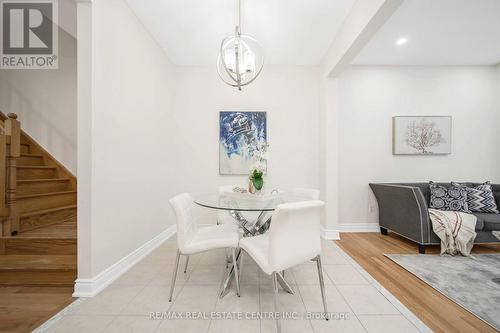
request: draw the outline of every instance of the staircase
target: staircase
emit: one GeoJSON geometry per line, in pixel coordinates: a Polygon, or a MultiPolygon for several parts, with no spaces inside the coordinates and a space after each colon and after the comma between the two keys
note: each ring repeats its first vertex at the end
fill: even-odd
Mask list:
{"type": "Polygon", "coordinates": [[[6,173],[4,202],[0,202],[1,221],[3,228],[0,234],[0,286],[73,286],[76,276],[76,254],[77,248],[76,225],[76,211],[77,205],[76,178],[23,131],[19,131],[19,139],[15,139],[15,126],[12,126],[12,121],[16,121],[17,116],[10,114],[8,118],[0,112],[0,126],[6,136],[6,162],[2,163],[1,148],[2,139],[0,137],[0,163],[5,169],[0,171],[6,173]],[[16,152],[15,144],[19,144],[17,155],[16,152]]]}

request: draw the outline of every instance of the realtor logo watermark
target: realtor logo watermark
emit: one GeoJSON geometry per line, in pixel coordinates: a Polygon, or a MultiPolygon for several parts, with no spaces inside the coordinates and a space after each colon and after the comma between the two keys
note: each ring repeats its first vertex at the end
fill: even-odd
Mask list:
{"type": "Polygon", "coordinates": [[[0,17],[1,21],[0,28],[1,43],[0,44],[0,68],[5,69],[58,69],[58,7],[57,0],[0,0],[0,17]]]}

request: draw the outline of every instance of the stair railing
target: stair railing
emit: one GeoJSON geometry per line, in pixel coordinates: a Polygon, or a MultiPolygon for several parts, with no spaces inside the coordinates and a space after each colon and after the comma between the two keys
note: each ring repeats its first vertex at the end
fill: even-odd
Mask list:
{"type": "Polygon", "coordinates": [[[1,226],[1,236],[16,236],[19,230],[19,213],[16,199],[17,193],[17,160],[21,155],[21,136],[20,123],[17,119],[17,115],[13,113],[9,113],[4,119],[4,126],[0,131],[0,217],[2,221],[1,226]]]}

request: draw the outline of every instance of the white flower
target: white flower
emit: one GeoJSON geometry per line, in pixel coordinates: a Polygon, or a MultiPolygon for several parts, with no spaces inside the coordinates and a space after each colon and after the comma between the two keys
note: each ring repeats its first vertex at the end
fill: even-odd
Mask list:
{"type": "Polygon", "coordinates": [[[250,174],[253,174],[255,171],[260,173],[264,173],[266,169],[268,155],[267,150],[268,152],[269,145],[266,143],[261,143],[257,146],[259,147],[254,151],[253,155],[254,159],[254,163],[250,169],[250,174]]]}

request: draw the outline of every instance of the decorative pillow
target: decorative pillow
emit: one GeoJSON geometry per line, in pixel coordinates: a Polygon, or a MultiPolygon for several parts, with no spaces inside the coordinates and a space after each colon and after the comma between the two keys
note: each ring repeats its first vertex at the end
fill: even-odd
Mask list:
{"type": "Polygon", "coordinates": [[[453,186],[453,185],[448,188],[440,185],[438,185],[433,182],[429,182],[430,194],[430,208],[441,210],[450,211],[459,211],[467,213],[471,213],[468,207],[467,196],[468,193],[465,187],[457,186],[453,186]]]}
{"type": "Polygon", "coordinates": [[[464,186],[467,191],[467,201],[469,210],[473,212],[490,213],[499,213],[491,186],[490,182],[486,182],[480,185],[473,187],[467,187],[462,184],[452,182],[452,187],[453,185],[460,186],[464,186]]]}

